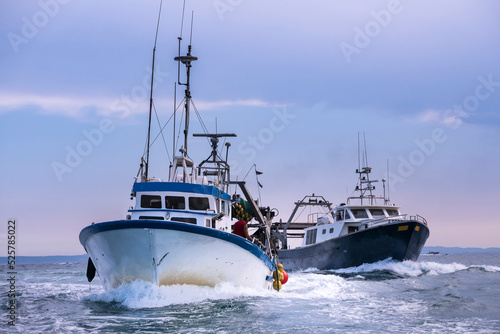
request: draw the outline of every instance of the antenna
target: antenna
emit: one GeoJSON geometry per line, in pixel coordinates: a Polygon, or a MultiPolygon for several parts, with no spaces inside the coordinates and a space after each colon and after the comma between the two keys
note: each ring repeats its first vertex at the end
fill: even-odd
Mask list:
{"type": "Polygon", "coordinates": [[[157,23],[153,52],[152,63],[151,84],[150,93],[150,97],[149,118],[148,125],[147,146],[146,150],[145,173],[144,175],[146,183],[148,179],[149,161],[150,140],[151,132],[151,123],[153,103],[153,94],[154,74],[155,54],[158,34],[161,14],[162,2],[164,0],[160,0],[160,5],[157,23]]]}
{"type": "Polygon", "coordinates": [[[370,166],[368,165],[367,152],[366,137],[365,132],[363,132],[364,148],[364,162],[366,167],[370,166]]]}
{"type": "Polygon", "coordinates": [[[194,10],[192,11],[191,24],[190,38],[190,42],[189,45],[192,45],[192,38],[193,28],[194,14],[194,10]]]}
{"type": "Polygon", "coordinates": [[[361,171],[360,154],[360,134],[358,131],[358,172],[361,171]]]}
{"type": "Polygon", "coordinates": [[[387,202],[390,202],[390,185],[389,181],[390,183],[389,166],[389,159],[387,159],[387,202]]]}
{"type": "Polygon", "coordinates": [[[173,124],[173,154],[175,157],[175,143],[176,125],[176,112],[177,108],[176,97],[177,93],[176,92],[176,88],[177,86],[175,82],[174,85],[174,105],[173,124]]]}
{"type": "MultiPolygon", "coordinates": [[[[185,92],[184,103],[184,108],[186,116],[185,120],[184,137],[184,148],[182,151],[184,157],[187,157],[187,149],[189,126],[189,113],[191,101],[190,84],[190,74],[191,62],[197,60],[198,58],[191,55],[191,44],[188,45],[188,51],[186,56],[181,56],[180,53],[182,37],[182,26],[181,29],[181,35],[178,39],[179,43],[179,51],[178,56],[173,59],[178,62],[178,85],[182,85],[186,86],[185,92]],[[181,83],[180,78],[180,63],[184,64],[186,68],[186,83],[181,83]]],[[[191,37],[192,35],[192,30],[193,22],[191,22],[191,37]]],[[[184,18],[184,8],[183,10],[183,14],[182,23],[184,18]]],[[[185,6],[185,0],[184,3],[185,6]]],[[[194,17],[194,11],[193,14],[194,17]]]]}
{"type": "Polygon", "coordinates": [[[181,21],[180,36],[179,38],[182,39],[183,27],[184,18],[185,14],[185,8],[186,0],[184,0],[183,3],[183,8],[181,21]]]}

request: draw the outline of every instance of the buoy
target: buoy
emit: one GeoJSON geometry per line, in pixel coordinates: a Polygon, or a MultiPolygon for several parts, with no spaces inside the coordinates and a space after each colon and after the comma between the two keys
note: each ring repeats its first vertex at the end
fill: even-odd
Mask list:
{"type": "Polygon", "coordinates": [[[278,271],[278,272],[277,274],[275,270],[273,273],[273,277],[275,281],[280,281],[280,282],[284,279],[284,275],[283,275],[282,271],[278,271]]]}
{"type": "Polygon", "coordinates": [[[281,282],[275,280],[273,283],[273,287],[274,289],[279,291],[281,288],[281,282]]]}
{"type": "Polygon", "coordinates": [[[281,284],[285,284],[288,280],[288,275],[284,269],[283,271],[283,280],[281,280],[281,284]]]}

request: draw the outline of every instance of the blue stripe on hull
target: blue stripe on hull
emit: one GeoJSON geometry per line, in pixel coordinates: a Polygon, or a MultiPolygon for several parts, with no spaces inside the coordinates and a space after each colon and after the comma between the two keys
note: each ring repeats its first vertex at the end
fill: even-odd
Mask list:
{"type": "Polygon", "coordinates": [[[91,225],[85,228],[80,232],[79,239],[81,244],[85,247],[85,243],[88,238],[93,235],[101,232],[122,229],[160,229],[182,231],[187,233],[191,233],[203,235],[223,240],[236,245],[248,251],[265,263],[270,270],[275,270],[275,267],[273,263],[265,253],[257,246],[245,239],[233,234],[201,226],[177,222],[167,221],[141,220],[121,220],[117,221],[105,222],[91,225]]]}

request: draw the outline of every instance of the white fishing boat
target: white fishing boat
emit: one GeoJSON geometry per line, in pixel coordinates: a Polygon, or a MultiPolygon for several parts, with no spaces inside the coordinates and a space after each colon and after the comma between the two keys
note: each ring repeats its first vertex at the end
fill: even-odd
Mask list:
{"type": "MultiPolygon", "coordinates": [[[[270,240],[270,226],[269,211],[258,206],[249,194],[244,182],[233,182],[230,178],[230,168],[227,159],[230,144],[226,143],[226,157],[222,158],[218,150],[219,138],[236,136],[234,134],[206,133],[193,135],[208,138],[211,146],[210,156],[198,165],[188,156],[189,113],[191,105],[190,72],[193,62],[198,59],[191,54],[191,45],[189,45],[187,54],[174,59],[186,67],[186,81],[178,84],[185,86],[183,105],[184,141],[178,156],[173,157],[167,181],[149,177],[149,158],[151,119],[153,101],[151,92],[148,135],[146,149],[141,159],[140,170],[132,189],[131,196],[136,205],[129,209],[125,219],[91,224],[80,232],[79,239],[89,256],[87,275],[90,282],[97,272],[105,289],[109,290],[136,280],[142,280],[158,285],[188,284],[212,286],[222,282],[230,282],[239,286],[268,288],[273,285],[273,272],[277,267],[274,248],[270,240]],[[252,225],[258,228],[258,241],[252,242],[232,233],[232,226],[243,214],[247,220],[253,217],[256,221],[252,225]],[[243,196],[229,193],[229,185],[238,186],[243,196]],[[247,206],[246,214],[241,212],[240,202],[247,206]]],[[[183,38],[179,37],[179,51],[183,38]]],[[[155,41],[153,52],[153,75],[154,63],[155,41]]]]}
{"type": "Polygon", "coordinates": [[[429,231],[426,220],[419,215],[412,215],[402,214],[399,207],[391,203],[386,193],[386,180],[382,179],[384,191],[383,197],[374,195],[376,180],[370,180],[371,167],[365,166],[357,169],[358,183],[354,191],[360,195],[349,197],[346,202],[332,209],[332,204],[321,196],[306,196],[301,200],[295,203],[295,208],[286,224],[274,224],[273,229],[273,234],[280,239],[282,245],[279,251],[280,262],[288,270],[298,270],[312,268],[327,270],[358,266],[367,263],[372,263],[390,258],[397,261],[412,260],[417,260],[429,235],[429,231]],[[307,222],[296,223],[296,215],[300,208],[315,207],[319,210],[309,215],[307,222]],[[290,248],[287,240],[291,237],[302,237],[302,244],[295,248],[290,248]],[[303,232],[288,232],[295,229],[303,232]]]}

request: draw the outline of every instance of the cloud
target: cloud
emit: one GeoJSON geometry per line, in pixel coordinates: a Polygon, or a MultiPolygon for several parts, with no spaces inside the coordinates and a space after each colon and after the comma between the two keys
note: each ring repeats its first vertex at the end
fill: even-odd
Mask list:
{"type": "Polygon", "coordinates": [[[60,115],[71,117],[79,117],[91,110],[95,111],[100,114],[107,108],[109,108],[111,101],[103,98],[78,98],[67,96],[57,96],[15,93],[0,93],[0,114],[30,108],[38,109],[47,114],[60,115]]]}
{"type": "MultiPolygon", "coordinates": [[[[125,118],[146,113],[149,109],[148,101],[144,99],[136,100],[132,99],[128,96],[123,95],[117,98],[95,97],[82,97],[47,95],[28,94],[16,93],[4,93],[0,92],[0,115],[5,113],[24,110],[34,108],[44,114],[69,117],[81,120],[85,119],[90,115],[125,118]]],[[[201,111],[206,110],[213,110],[221,108],[237,106],[270,107],[279,107],[280,105],[268,102],[258,99],[244,99],[242,100],[195,101],[196,108],[201,111]]],[[[172,100],[168,99],[155,99],[156,108],[165,110],[164,106],[172,106],[172,100]]]]}
{"type": "Polygon", "coordinates": [[[462,119],[464,117],[458,113],[454,112],[450,109],[444,110],[437,110],[432,109],[421,112],[417,117],[420,122],[427,123],[433,123],[443,125],[454,128],[461,126],[464,123],[462,119]]]}
{"type": "Polygon", "coordinates": [[[199,110],[212,110],[226,107],[239,106],[262,107],[281,107],[281,104],[275,104],[258,99],[241,99],[239,100],[227,100],[211,101],[207,101],[195,102],[195,104],[199,110]]]}

